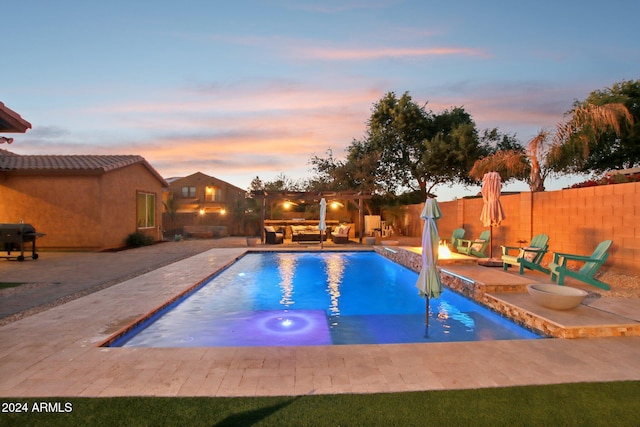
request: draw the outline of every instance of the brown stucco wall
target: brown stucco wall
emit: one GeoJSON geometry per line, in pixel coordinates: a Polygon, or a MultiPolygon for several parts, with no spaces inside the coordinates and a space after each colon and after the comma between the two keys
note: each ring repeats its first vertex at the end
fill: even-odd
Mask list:
{"type": "Polygon", "coordinates": [[[154,241],[162,240],[162,196],[163,186],[154,175],[150,173],[148,169],[141,164],[135,164],[103,174],[102,181],[101,207],[102,227],[102,248],[111,248],[123,246],[125,238],[137,229],[136,208],[136,198],[138,192],[142,192],[155,194],[156,198],[155,218],[156,226],[152,228],[141,229],[144,233],[153,237],[154,241]]]}
{"type": "MultiPolygon", "coordinates": [[[[136,191],[141,190],[156,194],[156,223],[161,226],[162,216],[162,183],[141,164],[135,164],[97,175],[0,175],[0,222],[14,223],[22,220],[33,225],[37,231],[47,234],[36,242],[40,248],[47,249],[80,250],[100,250],[123,246],[127,236],[136,230],[136,191]]],[[[158,231],[157,227],[146,231],[158,240],[158,231]]]]}
{"type": "MultiPolygon", "coordinates": [[[[638,275],[640,270],[640,183],[627,183],[613,185],[533,193],[527,192],[511,195],[502,195],[501,201],[506,217],[500,226],[493,229],[493,256],[500,256],[500,245],[519,246],[518,240],[530,241],[532,236],[541,233],[549,234],[550,251],[542,263],[552,261],[553,251],[589,255],[602,240],[613,239],[609,259],[603,268],[619,273],[638,275]]],[[[475,239],[485,229],[479,219],[483,203],[482,198],[476,198],[438,203],[444,215],[438,222],[440,235],[444,238],[449,237],[454,228],[463,227],[466,231],[466,238],[475,239]]],[[[419,216],[422,205],[408,206],[407,216],[412,224],[408,227],[415,236],[419,236],[421,228],[419,216]]]]}

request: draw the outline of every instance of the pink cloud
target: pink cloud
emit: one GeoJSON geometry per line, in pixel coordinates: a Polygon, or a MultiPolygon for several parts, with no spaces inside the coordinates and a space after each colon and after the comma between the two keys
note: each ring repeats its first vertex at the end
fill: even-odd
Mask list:
{"type": "Polygon", "coordinates": [[[389,58],[416,57],[449,56],[455,55],[462,56],[466,56],[489,57],[488,53],[479,49],[456,47],[411,48],[403,47],[397,47],[395,48],[367,48],[353,49],[331,48],[314,48],[302,50],[295,53],[298,56],[310,59],[335,60],[371,60],[389,58]]]}
{"type": "MultiPolygon", "coordinates": [[[[45,125],[40,134],[36,123],[33,130],[17,139],[11,149],[21,154],[138,154],[143,156],[164,176],[182,176],[199,171],[217,176],[243,188],[257,175],[266,180],[275,178],[280,172],[295,178],[309,176],[309,159],[315,154],[323,156],[330,147],[336,157],[343,158],[345,149],[353,139],[363,138],[372,105],[387,91],[352,80],[334,79],[328,84],[303,84],[295,81],[279,80],[256,82],[241,81],[225,85],[194,83],[179,90],[159,91],[160,96],[151,95],[126,102],[100,105],[79,112],[82,118],[99,124],[103,130],[86,134],[76,128],[49,129],[45,125]]],[[[437,113],[455,106],[462,106],[470,113],[480,129],[498,127],[504,132],[516,132],[523,143],[542,127],[553,127],[574,98],[580,98],[579,88],[558,87],[544,83],[500,83],[479,85],[464,82],[430,89],[405,88],[419,105],[429,100],[427,107],[437,113]]],[[[65,117],[74,116],[66,111],[65,117]]]]}

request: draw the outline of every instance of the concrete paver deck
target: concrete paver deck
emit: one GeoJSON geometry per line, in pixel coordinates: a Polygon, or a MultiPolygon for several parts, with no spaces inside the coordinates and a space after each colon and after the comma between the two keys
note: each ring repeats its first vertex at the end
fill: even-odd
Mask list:
{"type": "MultiPolygon", "coordinates": [[[[152,269],[121,282],[49,309],[0,326],[0,397],[53,396],[229,396],[284,395],[319,393],[370,393],[374,392],[471,388],[587,381],[640,380],[640,337],[576,339],[556,339],[419,344],[288,347],[170,348],[101,348],[98,344],[121,328],[157,307],[173,296],[241,256],[247,248],[213,248],[190,257],[152,269]]],[[[119,270],[119,265],[96,262],[90,265],[112,271],[119,270]]],[[[79,266],[65,270],[70,277],[77,277],[79,266]]],[[[173,249],[169,243],[155,247],[173,249]]]]}

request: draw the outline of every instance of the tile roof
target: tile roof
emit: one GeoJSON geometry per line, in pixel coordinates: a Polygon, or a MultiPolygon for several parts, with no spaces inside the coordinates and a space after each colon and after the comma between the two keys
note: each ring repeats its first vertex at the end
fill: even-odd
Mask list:
{"type": "Polygon", "coordinates": [[[39,172],[43,173],[52,172],[65,172],[65,171],[102,173],[138,163],[142,163],[146,167],[166,186],[168,185],[158,173],[142,156],[136,155],[19,155],[6,150],[0,149],[0,172],[20,171],[23,172],[39,172]]]}
{"type": "Polygon", "coordinates": [[[28,129],[32,127],[30,123],[22,118],[19,114],[7,107],[0,101],[0,132],[24,133],[28,129]]]}

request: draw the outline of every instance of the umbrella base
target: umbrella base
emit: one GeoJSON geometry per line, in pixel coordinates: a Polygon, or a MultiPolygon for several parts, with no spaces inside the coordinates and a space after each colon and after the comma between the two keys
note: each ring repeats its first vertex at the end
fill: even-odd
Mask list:
{"type": "Polygon", "coordinates": [[[502,267],[504,262],[500,259],[496,258],[487,258],[485,259],[480,259],[477,264],[483,266],[488,267],[502,267]]]}

